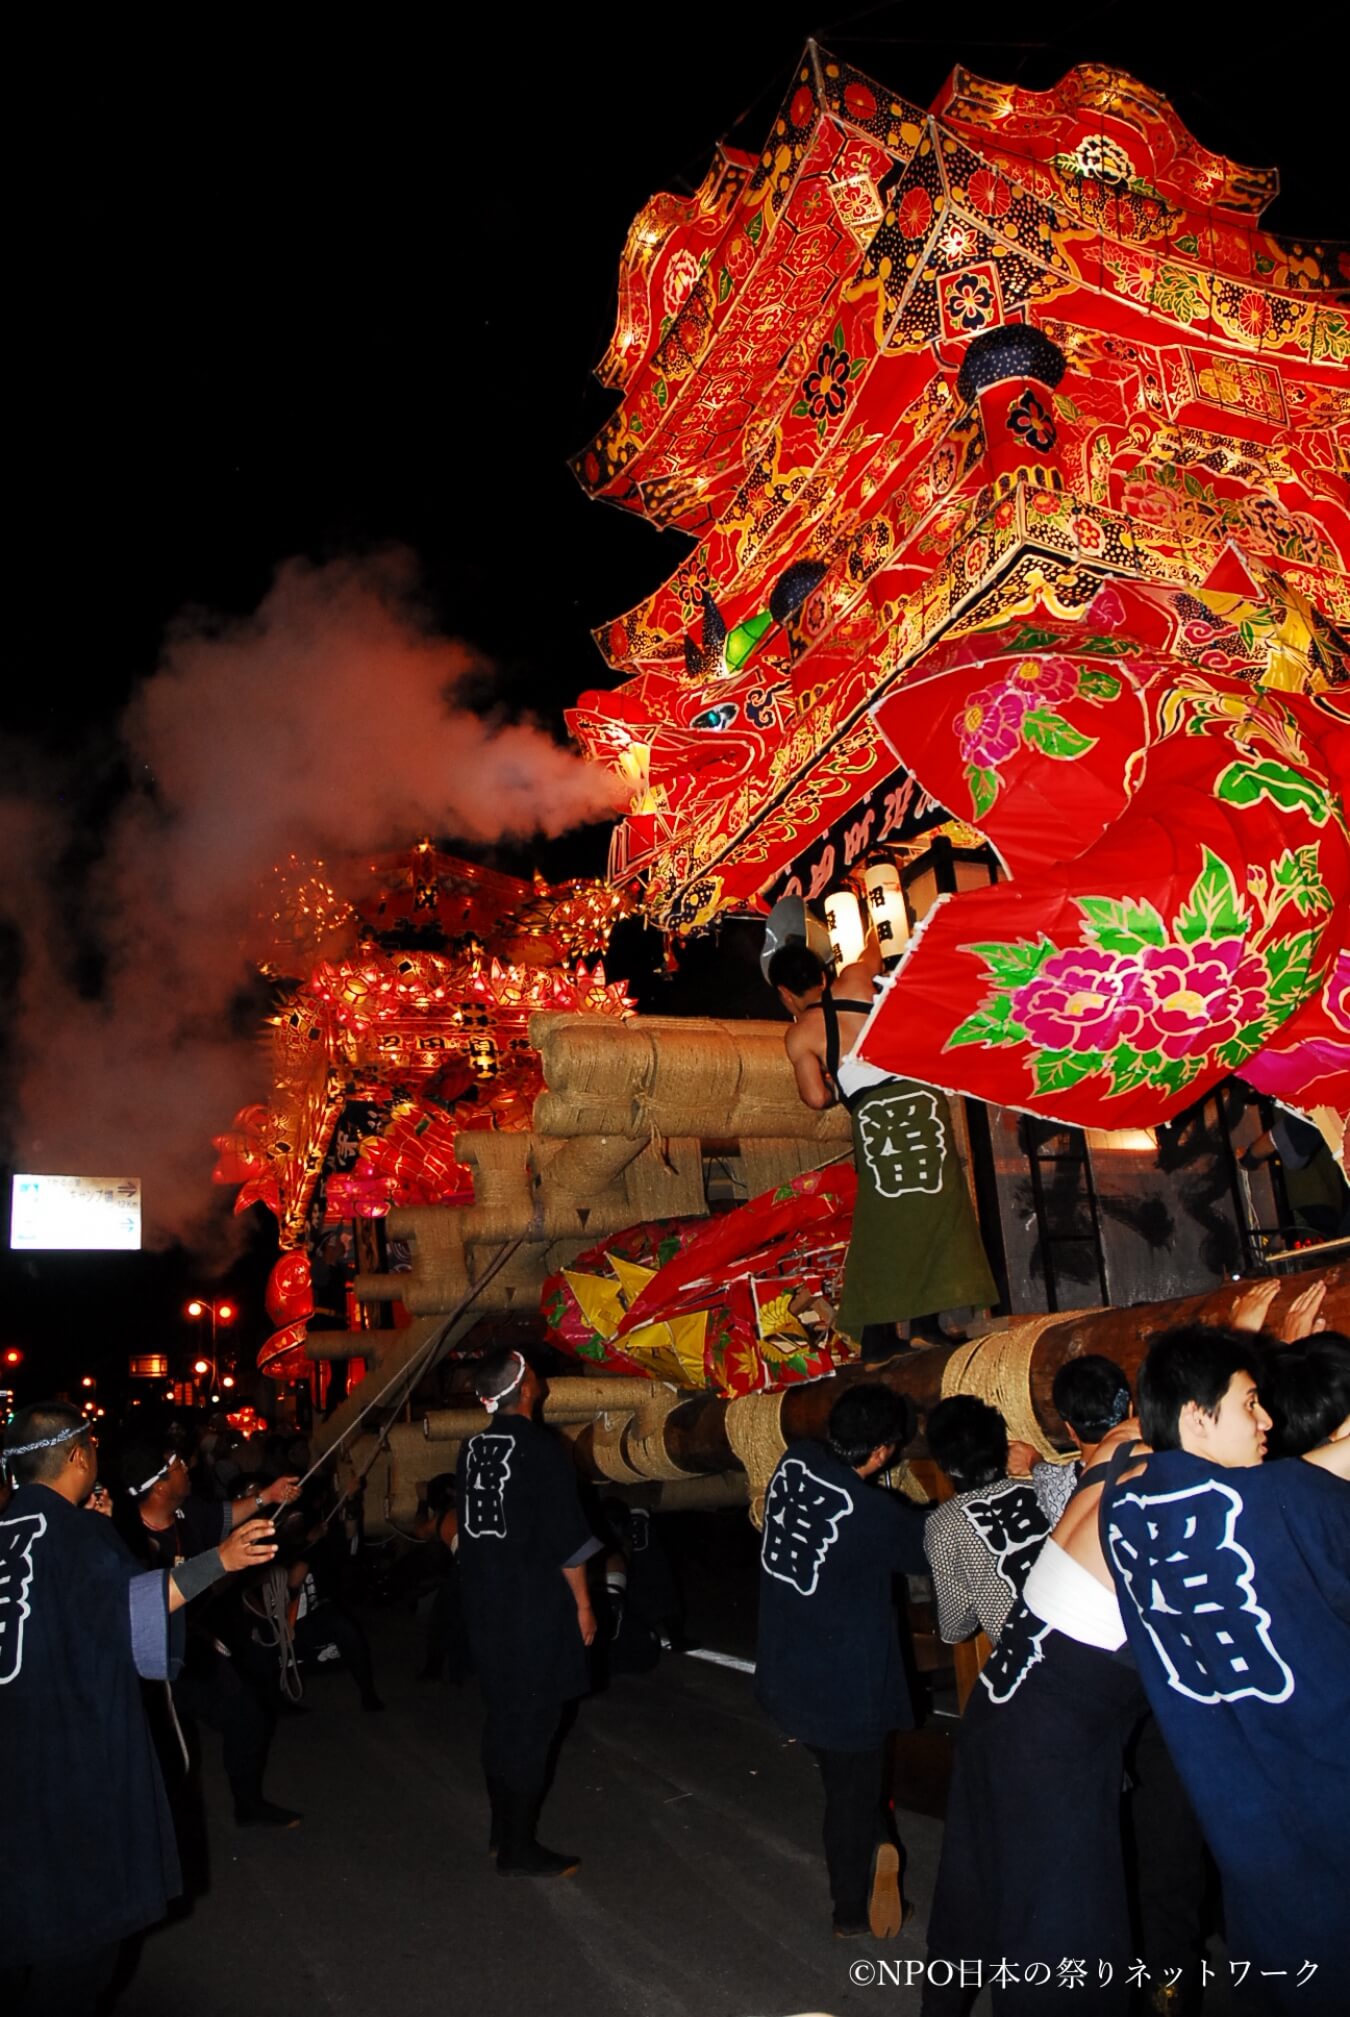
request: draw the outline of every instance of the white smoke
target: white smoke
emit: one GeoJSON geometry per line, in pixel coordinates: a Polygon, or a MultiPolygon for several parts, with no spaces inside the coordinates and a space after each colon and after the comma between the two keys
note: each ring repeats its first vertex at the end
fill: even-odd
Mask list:
{"type": "Polygon", "coordinates": [[[532,724],[492,725],[455,700],[458,688],[484,667],[461,642],[431,633],[410,611],[408,562],[391,555],[374,562],[285,563],[260,608],[247,620],[182,619],[169,632],[160,666],[132,698],[121,731],[137,789],[120,807],[86,893],[106,966],[97,999],[82,999],[71,978],[54,869],[66,840],[48,808],[54,794],[23,791],[0,801],[0,836],[9,872],[1,906],[24,942],[17,1031],[19,1103],[11,1127],[18,1167],[53,1172],[142,1177],[148,1240],[202,1243],[219,1220],[210,1142],[246,1101],[265,1096],[263,1052],[231,1027],[230,1010],[249,974],[246,945],[259,879],[279,860],[398,849],[423,832],[480,841],[556,834],[614,811],[613,782],[532,724]]]}

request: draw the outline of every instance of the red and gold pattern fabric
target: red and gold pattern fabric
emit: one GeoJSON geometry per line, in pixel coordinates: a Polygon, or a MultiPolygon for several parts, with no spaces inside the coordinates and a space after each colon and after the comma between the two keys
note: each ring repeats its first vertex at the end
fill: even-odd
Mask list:
{"type": "MultiPolygon", "coordinates": [[[[1082,65],[1044,93],[956,74],[926,114],[818,49],[807,50],[761,158],[741,181],[717,169],[688,245],[688,287],[623,380],[624,405],[577,467],[591,492],[695,533],[700,543],[658,591],[596,634],[620,687],[587,695],[572,723],[588,754],[626,780],[633,808],[616,832],[611,873],[642,878],[647,908],[668,928],[700,929],[727,907],[749,903],[879,784],[891,759],[868,718],[876,702],[957,663],[932,656],[969,633],[1078,622],[1108,579],[1122,596],[1126,669],[1103,662],[1100,691],[1069,696],[1050,737],[1099,743],[1093,821],[1109,812],[1108,762],[1151,656],[1279,685],[1301,625],[1324,660],[1294,691],[1334,682],[1334,628],[1350,622],[1350,509],[1340,437],[1350,417],[1350,335],[1334,247],[1282,240],[1258,224],[1277,180],[1206,150],[1154,90],[1103,65],[1082,65]],[[971,346],[1019,330],[1054,344],[1063,373],[1043,385],[1018,375],[960,389],[971,346]],[[783,599],[808,566],[810,591],[783,599]]],[[[953,765],[938,722],[926,738],[953,781],[949,811],[1003,819],[1039,712],[1023,709],[1017,750],[976,763],[1013,723],[1006,678],[1049,647],[1031,647],[980,677],[978,644],[969,646],[968,757],[953,765]]],[[[1022,849],[1053,846],[1053,803],[1036,844],[1029,819],[1013,820],[1022,849]]],[[[678,262],[679,221],[661,239],[661,260],[678,262]]],[[[1061,638],[1076,681],[1092,668],[1061,638]]]]}
{"type": "Polygon", "coordinates": [[[847,1339],[801,1322],[789,1306],[805,1292],[838,1301],[857,1183],[851,1166],[842,1164],[805,1174],[728,1213],[706,1220],[659,1222],[632,1228],[596,1247],[545,1283],[541,1305],[552,1342],[591,1364],[735,1397],[821,1377],[854,1355],[847,1339]]]}

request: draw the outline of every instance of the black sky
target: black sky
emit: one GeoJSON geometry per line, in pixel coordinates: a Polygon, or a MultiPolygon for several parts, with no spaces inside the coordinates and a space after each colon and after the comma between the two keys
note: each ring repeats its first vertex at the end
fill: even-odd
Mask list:
{"type": "MultiPolygon", "coordinates": [[[[18,131],[11,266],[10,489],[20,522],[9,606],[13,632],[0,714],[11,772],[38,749],[75,755],[85,786],[104,773],[117,714],[134,684],[153,672],[163,627],[187,605],[237,614],[254,608],[286,556],[334,557],[398,542],[415,551],[439,622],[477,644],[498,667],[498,698],[554,718],[582,687],[604,682],[589,627],[634,603],[670,571],[685,543],[585,501],[565,465],[613,403],[588,375],[610,334],[617,259],[632,215],[658,187],[695,186],[721,133],[760,144],[807,33],[923,104],[958,60],[990,77],[1046,87],[1078,60],[1114,61],[1168,94],[1202,142],[1252,164],[1278,163],[1285,187],[1268,220],[1287,233],[1347,235],[1343,181],[1332,152],[1343,118],[1343,76],[1311,28],[1318,10],[1260,20],[1214,5],[759,7],[724,0],[707,7],[529,11],[515,6],[300,14],[191,9],[158,26],[48,26],[11,71],[11,123],[18,131]]],[[[104,1264],[61,1262],[61,1294],[87,1275],[89,1310],[105,1307],[104,1264]]],[[[601,833],[547,861],[599,869],[601,833]]]]}

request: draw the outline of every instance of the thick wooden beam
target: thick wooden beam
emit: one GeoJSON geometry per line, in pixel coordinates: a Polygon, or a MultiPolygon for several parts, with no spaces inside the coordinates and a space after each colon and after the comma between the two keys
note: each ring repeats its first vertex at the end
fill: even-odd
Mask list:
{"type": "MultiPolygon", "coordinates": [[[[1200,1295],[1130,1308],[1070,1313],[1045,1325],[1035,1343],[1029,1362],[1030,1397],[1037,1422],[1046,1439],[1067,1449],[1070,1442],[1049,1396],[1055,1372],[1070,1358],[1097,1352],[1118,1363],[1133,1385],[1150,1339],[1162,1330],[1191,1321],[1227,1322],[1238,1294],[1253,1282],[1229,1283],[1200,1295]]],[[[827,1379],[788,1389],[782,1397],[780,1426],[787,1442],[822,1434],[833,1402],[851,1384],[876,1379],[909,1398],[921,1414],[941,1399],[944,1371],[955,1348],[932,1347],[902,1354],[880,1366],[853,1364],[827,1379]]],[[[692,1475],[733,1469],[739,1462],[727,1432],[727,1402],[717,1395],[693,1395],[666,1415],[659,1429],[664,1450],[673,1467],[692,1475]]],[[[1326,1282],[1325,1314],[1329,1328],[1350,1332],[1350,1262],[1314,1274],[1301,1274],[1282,1281],[1269,1320],[1276,1325],[1290,1301],[1316,1278],[1326,1282]]],[[[610,1475],[591,1454],[595,1430],[586,1426],[574,1439],[573,1447],[582,1472],[598,1480],[610,1475]]],[[[1014,1317],[1008,1333],[991,1333],[985,1349],[994,1350],[1005,1335],[1011,1349],[1019,1320],[1014,1317]]]]}

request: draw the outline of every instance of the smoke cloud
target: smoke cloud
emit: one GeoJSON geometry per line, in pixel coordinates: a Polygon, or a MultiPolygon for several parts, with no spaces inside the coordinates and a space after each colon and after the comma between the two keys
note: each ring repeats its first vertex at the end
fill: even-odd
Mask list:
{"type": "Polygon", "coordinates": [[[185,617],[169,631],[160,666],[133,697],[120,727],[134,788],[113,813],[105,849],[87,877],[82,916],[104,960],[96,994],[81,993],[57,866],[74,840],[50,809],[56,793],[25,786],[0,801],[0,843],[10,870],[0,908],[22,941],[15,1048],[20,1076],[12,1136],[17,1167],[56,1173],[141,1176],[149,1242],[219,1243],[221,1213],[210,1183],[211,1141],[241,1105],[266,1093],[264,1056],[253,1037],[233,1026],[232,1011],[250,978],[247,944],[259,880],[278,860],[398,849],[423,832],[482,841],[554,834],[613,813],[613,782],[530,723],[494,724],[455,699],[469,676],[481,681],[483,665],[461,642],[431,633],[411,609],[412,568],[398,555],[367,563],[285,564],[255,615],[240,621],[185,617]]]}

